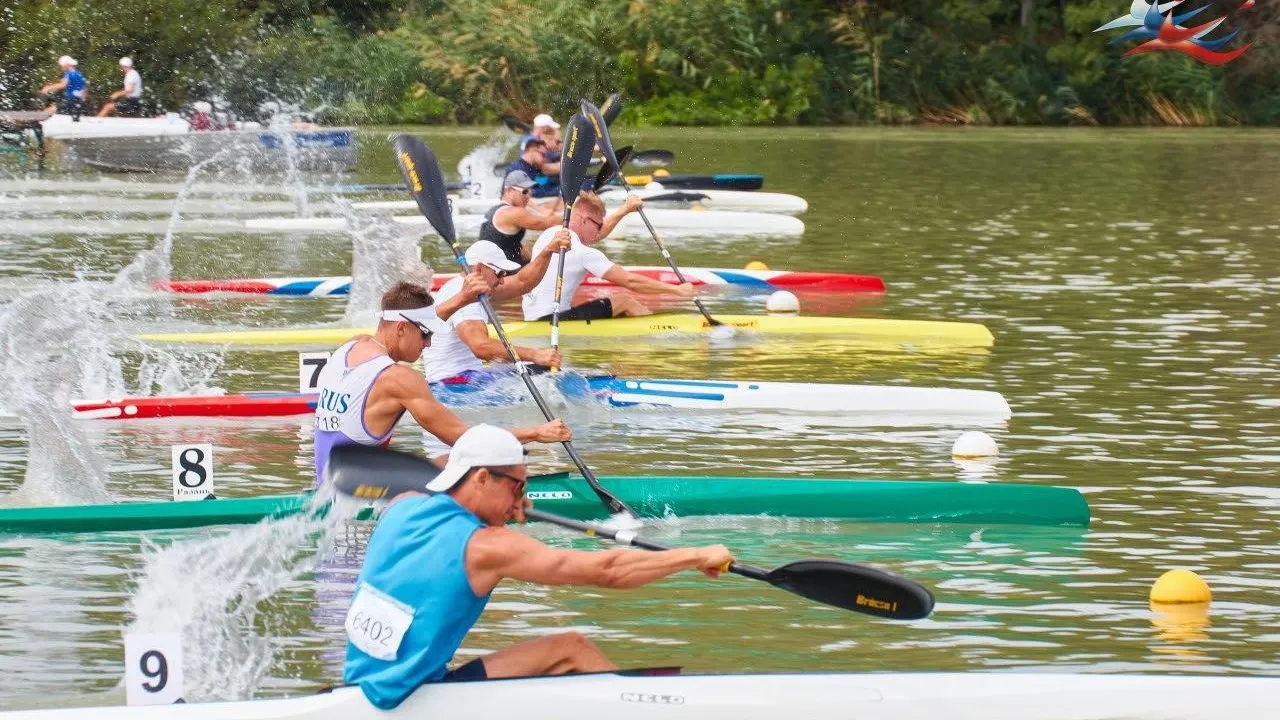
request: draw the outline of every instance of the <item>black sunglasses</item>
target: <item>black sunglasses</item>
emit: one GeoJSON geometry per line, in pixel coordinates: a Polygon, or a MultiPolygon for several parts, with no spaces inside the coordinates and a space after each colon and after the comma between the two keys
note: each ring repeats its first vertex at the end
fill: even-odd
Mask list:
{"type": "Polygon", "coordinates": [[[527,479],[523,478],[519,478],[507,473],[486,467],[485,469],[492,475],[513,481],[517,486],[520,491],[522,495],[527,484],[527,479]]]}
{"type": "Polygon", "coordinates": [[[401,313],[400,316],[407,322],[411,324],[420,331],[423,336],[425,342],[429,342],[433,335],[433,331],[428,329],[423,325],[401,313]]]}

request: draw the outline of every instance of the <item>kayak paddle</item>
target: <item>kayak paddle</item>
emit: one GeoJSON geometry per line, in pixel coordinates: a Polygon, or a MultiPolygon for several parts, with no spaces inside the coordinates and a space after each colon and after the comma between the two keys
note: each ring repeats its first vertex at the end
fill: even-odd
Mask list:
{"type": "MultiPolygon", "coordinates": [[[[735,562],[726,567],[727,572],[768,583],[778,588],[826,605],[874,616],[902,620],[912,620],[927,617],[935,604],[930,591],[919,583],[874,567],[837,560],[810,559],[791,562],[770,570],[735,562]]],[[[388,500],[407,492],[425,492],[426,483],[440,471],[434,464],[419,456],[383,448],[358,445],[341,445],[332,450],[327,468],[327,481],[341,494],[365,500],[388,500]]],[[[647,550],[664,551],[673,548],[637,537],[634,531],[616,530],[529,508],[525,514],[530,519],[550,523],[594,537],[600,537],[647,550]]]]}
{"type": "MultiPolygon", "coordinates": [[[[462,249],[458,242],[442,174],[436,156],[424,142],[414,136],[400,135],[394,138],[396,157],[404,180],[422,213],[440,236],[448,243],[464,273],[469,272],[462,249]]],[[[505,333],[499,317],[493,309],[487,295],[481,295],[479,301],[489,321],[509,355],[525,385],[545,418],[549,421],[556,419],[536,386],[525,364],[521,360],[505,333]]],[[[573,446],[571,441],[563,441],[562,445],[592,489],[612,514],[634,514],[629,507],[601,485],[573,446]]]]}
{"type": "MultiPolygon", "coordinates": [[[[617,167],[605,161],[599,170],[593,184],[593,191],[598,192],[606,185],[613,180],[618,171],[617,167]]],[[[626,146],[617,150],[617,155],[620,162],[626,162],[627,158],[632,153],[632,146],[626,146]]]]}
{"type": "MultiPolygon", "coordinates": [[[[579,196],[593,149],[597,141],[597,137],[588,121],[580,114],[575,114],[569,121],[560,168],[560,192],[564,207],[563,228],[568,229],[571,218],[573,204],[579,196]]],[[[557,271],[551,322],[551,348],[558,352],[559,332],[559,321],[562,297],[564,265],[567,251],[562,248],[557,253],[557,271]]],[[[556,372],[559,368],[553,367],[551,372],[556,372]]]]}
{"type": "MultiPolygon", "coordinates": [[[[590,120],[606,162],[619,169],[618,177],[625,192],[631,191],[625,175],[621,174],[617,156],[615,154],[608,132],[608,128],[599,110],[586,99],[582,99],[580,103],[582,116],[590,120]]],[[[681,284],[688,282],[674,261],[669,251],[645,213],[644,209],[640,208],[639,213],[645,225],[667,263],[681,284]]],[[[714,327],[724,325],[712,317],[696,294],[692,299],[694,304],[709,324],[714,327]]]]}
{"type": "Polygon", "coordinates": [[[507,128],[513,132],[521,134],[532,134],[532,126],[511,116],[505,116],[501,120],[507,128]]]}

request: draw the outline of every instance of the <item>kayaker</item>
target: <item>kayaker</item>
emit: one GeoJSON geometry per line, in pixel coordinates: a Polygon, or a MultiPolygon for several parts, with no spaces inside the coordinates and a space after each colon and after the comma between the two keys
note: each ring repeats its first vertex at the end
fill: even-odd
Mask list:
{"type": "Polygon", "coordinates": [[[531,196],[536,199],[558,197],[559,193],[558,181],[559,163],[550,163],[547,159],[548,149],[546,144],[542,139],[535,136],[527,136],[521,141],[520,156],[506,167],[507,174],[517,171],[522,171],[535,180],[535,184],[531,189],[531,196]]]}
{"type": "Polygon", "coordinates": [[[107,117],[114,113],[124,117],[139,117],[141,113],[141,97],[143,88],[141,76],[136,69],[131,58],[126,56],[119,59],[119,66],[124,75],[123,85],[122,89],[114,92],[108,98],[109,102],[100,109],[97,117],[107,117]]]}
{"type": "MultiPolygon", "coordinates": [[[[400,281],[382,296],[380,319],[374,335],[359,335],[337,349],[319,374],[318,385],[320,392],[315,413],[315,458],[317,485],[322,482],[329,454],[334,446],[348,444],[387,445],[398,419],[406,412],[426,431],[450,447],[469,427],[435,398],[422,376],[405,363],[415,362],[432,340],[432,334],[451,332],[437,316],[430,293],[425,287],[400,281]]],[[[519,428],[514,431],[522,442],[559,442],[571,439],[571,431],[557,419],[538,426],[519,428]]],[[[451,302],[438,306],[446,318],[488,289],[481,283],[471,280],[465,293],[459,293],[451,302]]]]}
{"type": "MultiPolygon", "coordinates": [[[[671,285],[631,272],[609,260],[601,251],[591,246],[610,233],[625,215],[643,208],[643,200],[631,193],[622,207],[605,217],[605,205],[596,194],[583,192],[574,204],[570,224],[572,246],[565,258],[562,298],[561,320],[591,320],[615,317],[649,315],[652,311],[630,295],[619,293],[568,308],[568,304],[588,273],[632,292],[693,298],[695,291],[691,284],[671,285]]],[[[557,281],[555,264],[522,301],[524,320],[551,320],[557,281]]],[[[557,226],[544,231],[533,246],[532,252],[536,257],[562,228],[557,226]]]]}
{"type": "Polygon", "coordinates": [[[345,623],[348,640],[343,682],[359,685],[369,702],[380,709],[394,709],[426,681],[453,681],[611,671],[617,668],[591,640],[576,632],[553,634],[514,644],[450,670],[446,667],[483,611],[495,587],[505,579],[548,585],[588,586],[618,589],[637,588],[685,570],[697,570],[716,578],[734,557],[721,545],[653,552],[613,549],[586,551],[552,548],[505,525],[512,520],[523,522],[528,471],[521,442],[508,431],[481,423],[459,437],[442,472],[424,486],[431,495],[413,494],[396,499],[384,512],[372,534],[345,623]]]}
{"type": "Polygon", "coordinates": [[[507,174],[504,179],[500,203],[487,211],[478,236],[481,241],[488,241],[498,246],[509,260],[522,266],[529,263],[530,250],[522,245],[527,230],[540,231],[559,224],[557,214],[562,206],[560,202],[543,210],[531,203],[531,190],[535,185],[533,178],[521,169],[507,174]]]}
{"type": "MultiPolygon", "coordinates": [[[[441,322],[442,328],[422,355],[426,381],[458,384],[483,380],[488,373],[482,368],[485,361],[510,361],[510,356],[502,343],[489,335],[486,317],[476,294],[467,293],[467,283],[480,283],[493,303],[521,296],[544,277],[556,252],[562,247],[569,248],[569,233],[563,230],[524,268],[509,259],[495,243],[484,240],[474,243],[465,253],[466,261],[472,269],[470,276],[452,278],[435,293],[436,303],[453,305],[460,301],[466,301],[441,322]]],[[[544,366],[560,366],[562,359],[559,353],[549,348],[514,347],[521,360],[544,366]]]]}
{"type": "Polygon", "coordinates": [[[46,111],[69,115],[77,122],[83,112],[83,107],[87,94],[87,81],[81,72],[77,69],[78,61],[72,57],[64,55],[60,57],[58,63],[63,73],[62,77],[59,81],[45,85],[39,91],[41,95],[46,95],[51,92],[61,90],[63,96],[61,101],[47,107],[46,111]]]}

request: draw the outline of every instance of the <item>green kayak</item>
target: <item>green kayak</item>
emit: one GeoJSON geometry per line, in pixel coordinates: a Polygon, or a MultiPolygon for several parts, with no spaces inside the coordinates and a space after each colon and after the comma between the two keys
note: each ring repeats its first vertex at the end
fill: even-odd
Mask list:
{"type": "MultiPolygon", "coordinates": [[[[1091,515],[1084,497],[1075,489],[1024,484],[976,484],[955,482],[777,478],[633,476],[600,478],[601,482],[642,516],[759,515],[832,519],[864,522],[1005,524],[1059,526],[1087,526],[1091,515]]],[[[303,512],[312,500],[309,494],[288,495],[181,502],[137,502],[103,505],[0,509],[0,533],[49,533],[158,530],[254,523],[269,517],[283,517],[303,512]]],[[[528,493],[537,508],[582,520],[603,519],[607,513],[582,477],[565,474],[531,477],[528,493]]]]}

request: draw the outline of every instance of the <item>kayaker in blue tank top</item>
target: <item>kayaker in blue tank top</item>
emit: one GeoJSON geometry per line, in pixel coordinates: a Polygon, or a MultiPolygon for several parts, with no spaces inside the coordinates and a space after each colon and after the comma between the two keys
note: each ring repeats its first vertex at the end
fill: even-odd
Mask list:
{"type": "Polygon", "coordinates": [[[63,72],[62,78],[57,82],[48,84],[42,87],[39,92],[43,95],[60,89],[64,95],[62,101],[46,108],[50,113],[55,111],[70,115],[77,120],[83,110],[83,104],[87,95],[87,81],[81,72],[77,69],[78,63],[75,59],[64,55],[59,60],[59,65],[63,72]]]}
{"type": "Polygon", "coordinates": [[[559,164],[550,162],[547,157],[548,149],[544,141],[534,136],[529,136],[522,139],[520,156],[506,167],[506,174],[519,171],[529,174],[535,183],[531,190],[532,198],[553,198],[559,196],[559,164]]]}
{"type": "Polygon", "coordinates": [[[722,545],[654,552],[613,549],[592,552],[554,549],[505,525],[512,520],[523,521],[528,473],[520,440],[506,430],[477,424],[457,439],[444,470],[424,487],[435,495],[414,495],[397,500],[384,512],[370,540],[345,624],[348,640],[344,682],[358,684],[371,704],[382,709],[396,708],[424,682],[611,671],[617,668],[585,635],[566,632],[518,643],[448,671],[447,665],[473,625],[477,622],[494,588],[505,578],[548,585],[573,585],[618,588],[636,588],[683,570],[698,570],[715,578],[733,557],[722,545]]]}

